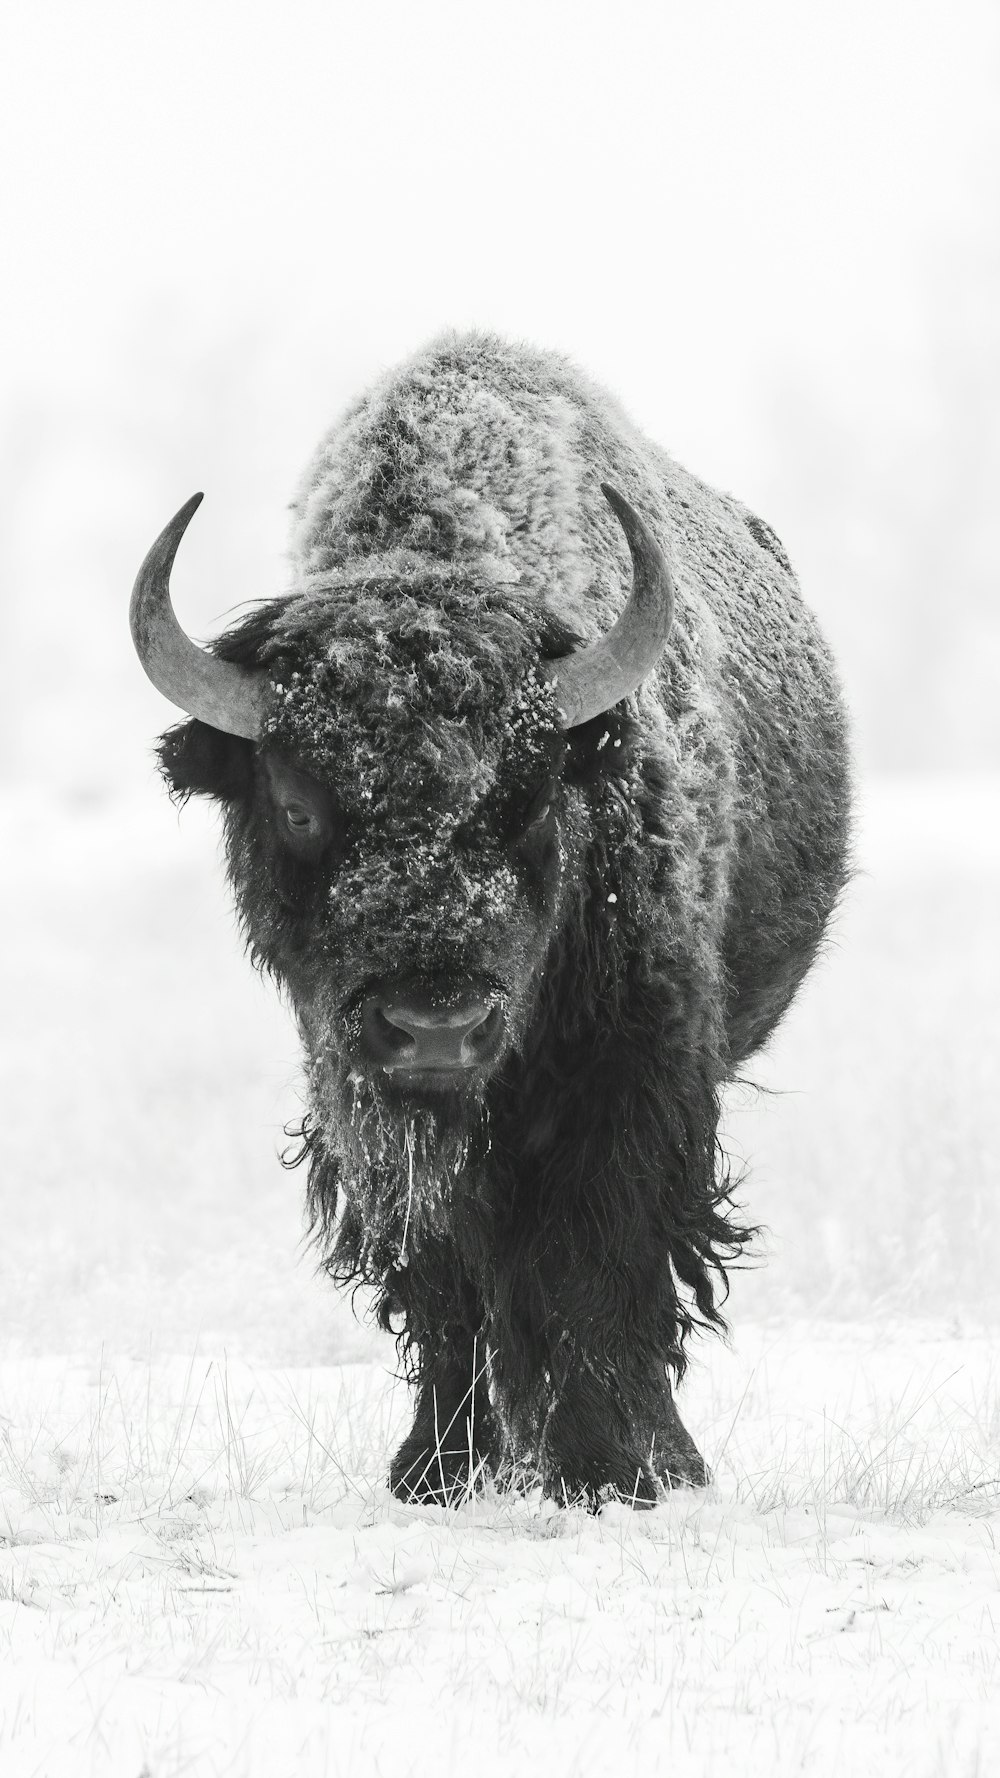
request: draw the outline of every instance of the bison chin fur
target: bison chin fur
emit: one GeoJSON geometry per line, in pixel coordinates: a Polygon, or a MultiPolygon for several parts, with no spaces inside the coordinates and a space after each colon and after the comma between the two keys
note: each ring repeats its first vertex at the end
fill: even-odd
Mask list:
{"type": "Polygon", "coordinates": [[[325,1062],[309,1069],[312,1110],[301,1128],[310,1157],[312,1222],[322,1228],[328,1252],[332,1241],[340,1250],[340,1259],[329,1266],[339,1277],[348,1254],[352,1278],[379,1285],[392,1265],[406,1262],[408,1249],[445,1237],[453,1224],[458,1196],[467,1187],[469,1169],[489,1142],[484,1130],[483,1079],[475,1077],[428,1099],[409,1090],[385,1085],[343,1062],[325,1062]],[[342,1243],[333,1233],[338,1197],[344,1211],[353,1211],[358,1231],[342,1243]]]}

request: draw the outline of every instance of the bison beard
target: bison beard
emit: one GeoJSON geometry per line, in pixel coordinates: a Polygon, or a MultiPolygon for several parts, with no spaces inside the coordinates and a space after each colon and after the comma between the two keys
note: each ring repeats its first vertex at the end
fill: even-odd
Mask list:
{"type": "Polygon", "coordinates": [[[717,1135],[720,1089],[775,1028],[808,970],[847,875],[848,771],[845,718],[832,664],[774,533],[734,501],[705,487],[636,433],[619,409],[561,360],[482,335],[442,340],[356,404],[320,448],[295,505],[293,592],[259,607],[203,655],[182,634],[170,609],[167,575],[194,501],[159,538],[135,585],[132,634],[153,681],[196,716],[162,738],[161,765],[174,795],[212,794],[225,807],[229,872],[249,946],[295,1005],[306,1053],[309,1107],[291,1164],[308,1163],[308,1210],[325,1265],[338,1284],[370,1286],[416,1391],[414,1423],[391,1465],[391,1487],[404,1498],[452,1503],[482,1479],[539,1475],[553,1498],[654,1502],[665,1485],[704,1483],[707,1468],[677,1415],[673,1393],[695,1325],[724,1325],[715,1293],[755,1232],[736,1216],[717,1135]],[[482,1037],[407,1038],[415,1017],[434,1025],[446,998],[482,1037]],[[630,558],[634,589],[619,617],[630,558]]]}

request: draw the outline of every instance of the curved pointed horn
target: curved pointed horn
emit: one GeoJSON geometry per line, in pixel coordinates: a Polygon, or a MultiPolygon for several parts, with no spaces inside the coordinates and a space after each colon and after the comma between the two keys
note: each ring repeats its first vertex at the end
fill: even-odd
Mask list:
{"type": "Polygon", "coordinates": [[[614,487],[602,482],[602,492],[615,513],[626,536],[633,564],[633,584],[627,603],[613,628],[596,643],[544,665],[546,676],[555,683],[557,701],[568,729],[597,717],[632,692],[652,670],[662,653],[672,624],[675,600],[672,576],[663,553],[641,517],[614,487]]]}
{"type": "Polygon", "coordinates": [[[250,669],[219,659],[195,644],[182,629],[171,606],[169,577],[179,544],[204,495],[193,495],[163,530],[147,554],[136,579],[130,602],[130,626],[134,645],[147,676],[165,697],[202,722],[227,733],[255,740],[261,731],[268,690],[266,675],[259,669],[250,669]]]}

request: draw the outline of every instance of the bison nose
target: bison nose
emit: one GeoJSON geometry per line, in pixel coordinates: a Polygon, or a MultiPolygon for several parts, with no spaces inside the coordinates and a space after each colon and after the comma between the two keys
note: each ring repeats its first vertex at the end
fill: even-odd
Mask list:
{"type": "Polygon", "coordinates": [[[471,1069],[492,1060],[500,1045],[503,1027],[502,1008],[491,998],[475,992],[446,1005],[437,1004],[427,995],[413,990],[403,993],[367,996],[362,1009],[361,1036],[363,1050],[387,1072],[429,1070],[459,1071],[471,1069]]]}

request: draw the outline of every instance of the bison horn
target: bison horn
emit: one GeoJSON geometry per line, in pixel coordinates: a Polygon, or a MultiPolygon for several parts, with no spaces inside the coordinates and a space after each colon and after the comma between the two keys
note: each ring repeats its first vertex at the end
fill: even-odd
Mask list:
{"type": "Polygon", "coordinates": [[[615,513],[626,536],[633,564],[633,584],[627,603],[613,628],[598,642],[545,665],[546,675],[556,687],[558,705],[568,729],[593,719],[630,694],[653,669],[664,648],[671,627],[675,601],[673,579],[662,551],[641,517],[614,487],[602,482],[602,492],[615,513]]]}
{"type": "Polygon", "coordinates": [[[220,659],[195,644],[183,631],[173,611],[169,585],[170,573],[179,544],[203,497],[199,492],[192,496],[163,530],[147,554],[136,579],[130,603],[130,627],[137,654],[149,679],[166,698],[199,720],[226,733],[255,740],[261,732],[268,690],[266,675],[259,669],[253,670],[220,659]]]}

